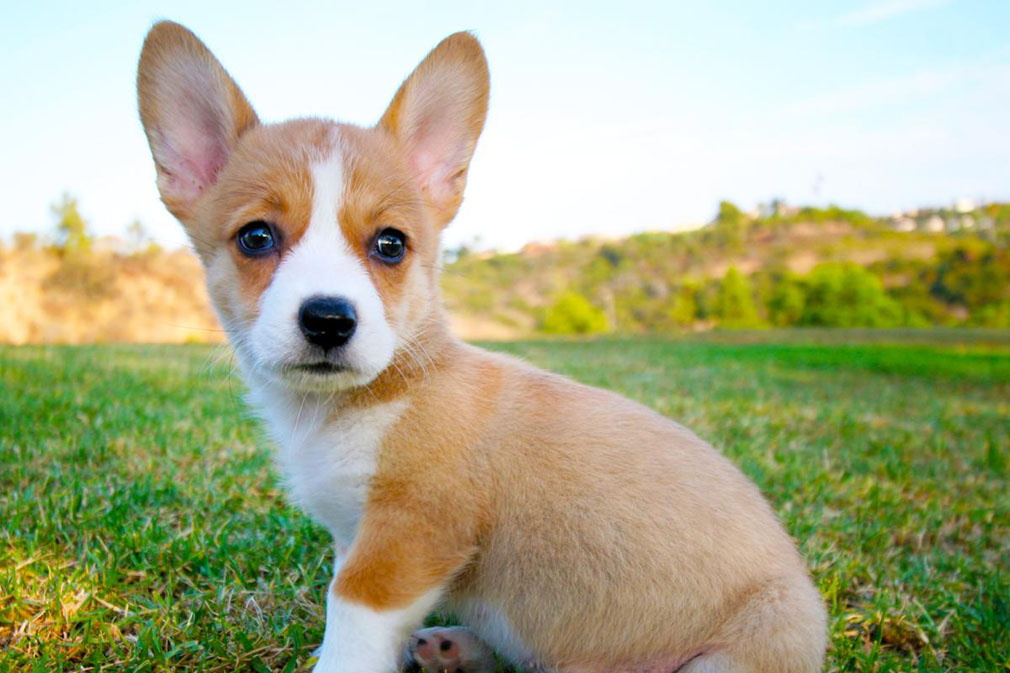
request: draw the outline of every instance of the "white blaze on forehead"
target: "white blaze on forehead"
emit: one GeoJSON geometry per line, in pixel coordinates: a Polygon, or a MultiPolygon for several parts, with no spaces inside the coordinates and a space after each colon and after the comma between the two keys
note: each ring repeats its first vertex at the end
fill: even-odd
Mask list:
{"type": "Polygon", "coordinates": [[[309,226],[305,234],[310,234],[313,229],[320,230],[336,230],[337,240],[345,241],[338,225],[337,214],[343,192],[343,171],[342,160],[338,148],[334,147],[326,158],[310,165],[310,172],[312,176],[313,196],[312,210],[309,226]]]}
{"type": "Polygon", "coordinates": [[[252,346],[257,360],[264,364],[293,364],[318,360],[300,332],[298,324],[298,312],[303,302],[313,296],[341,297],[354,305],[357,316],[357,330],[341,353],[341,360],[369,379],[386,367],[391,359],[396,338],[386,321],[382,300],[362,262],[344,236],[338,221],[338,214],[344,190],[344,174],[338,134],[334,131],[334,143],[329,154],[309,167],[313,182],[313,200],[310,220],[300,240],[283,257],[270,284],[260,298],[260,312],[252,331],[252,346]]]}

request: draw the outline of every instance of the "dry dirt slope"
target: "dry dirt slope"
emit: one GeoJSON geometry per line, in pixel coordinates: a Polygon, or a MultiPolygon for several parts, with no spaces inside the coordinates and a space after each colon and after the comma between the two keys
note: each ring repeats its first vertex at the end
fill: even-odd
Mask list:
{"type": "Polygon", "coordinates": [[[211,342],[223,340],[223,336],[208,302],[199,263],[192,254],[184,250],[165,252],[159,251],[129,256],[96,251],[81,259],[67,259],[49,250],[0,251],[0,343],[183,342],[211,342]]]}

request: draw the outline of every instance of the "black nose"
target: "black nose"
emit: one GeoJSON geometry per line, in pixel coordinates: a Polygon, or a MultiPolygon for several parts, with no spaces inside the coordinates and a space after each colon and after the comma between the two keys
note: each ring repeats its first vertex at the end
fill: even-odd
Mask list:
{"type": "Polygon", "coordinates": [[[299,312],[299,328],[309,342],[327,350],[344,345],[352,336],[356,328],[356,315],[353,305],[343,298],[319,296],[310,298],[303,303],[299,312]]]}

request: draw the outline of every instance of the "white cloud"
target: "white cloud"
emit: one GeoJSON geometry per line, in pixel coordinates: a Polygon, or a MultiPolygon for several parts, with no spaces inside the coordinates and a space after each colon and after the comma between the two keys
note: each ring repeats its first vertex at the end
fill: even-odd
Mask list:
{"type": "Polygon", "coordinates": [[[883,22],[896,17],[923,10],[936,8],[951,4],[954,0],[879,0],[863,7],[846,13],[830,17],[826,19],[800,22],[797,27],[803,29],[816,29],[828,27],[866,25],[871,25],[883,22]]]}
{"type": "Polygon", "coordinates": [[[999,50],[968,61],[921,69],[892,77],[867,79],[817,95],[781,105],[781,114],[800,117],[820,116],[882,108],[890,106],[915,103],[934,106],[945,101],[953,89],[976,91],[980,88],[994,90],[1005,90],[1010,73],[1010,60],[1005,50],[999,50]]]}
{"type": "Polygon", "coordinates": [[[865,25],[878,23],[908,13],[937,7],[949,4],[953,0],[885,0],[881,2],[876,2],[858,10],[836,17],[833,22],[840,25],[865,25]]]}

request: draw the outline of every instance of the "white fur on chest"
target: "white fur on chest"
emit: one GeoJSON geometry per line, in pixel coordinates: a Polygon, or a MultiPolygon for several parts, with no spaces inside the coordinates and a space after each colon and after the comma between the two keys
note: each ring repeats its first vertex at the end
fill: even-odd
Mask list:
{"type": "Polygon", "coordinates": [[[406,405],[405,401],[390,402],[363,409],[335,410],[327,396],[307,395],[266,406],[263,399],[254,394],[254,398],[279,447],[277,461],[293,501],[317,521],[329,529],[338,548],[346,549],[354,539],[377,463],[378,455],[384,434],[399,417],[406,405]]]}

